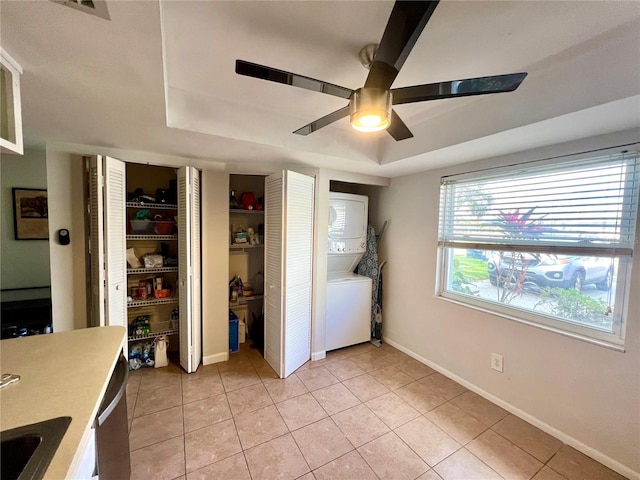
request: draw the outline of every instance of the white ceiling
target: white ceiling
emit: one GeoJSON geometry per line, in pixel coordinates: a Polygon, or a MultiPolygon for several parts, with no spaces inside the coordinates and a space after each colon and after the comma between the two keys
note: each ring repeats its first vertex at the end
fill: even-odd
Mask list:
{"type": "Polygon", "coordinates": [[[523,71],[530,74],[515,93],[402,105],[395,108],[416,137],[396,143],[387,133],[364,134],[352,130],[347,118],[305,137],[291,134],[293,130],[346,105],[344,100],[306,90],[234,74],[234,62],[238,58],[356,89],[363,85],[367,72],[357,60],[362,46],[380,41],[393,1],[291,1],[107,1],[110,22],[49,1],[4,1],[0,1],[0,44],[23,66],[22,91],[24,128],[27,144],[53,141],[148,152],[227,163],[230,170],[267,162],[298,164],[392,177],[443,166],[640,126],[640,2],[534,1],[444,1],[439,5],[396,80],[393,87],[523,71]]]}

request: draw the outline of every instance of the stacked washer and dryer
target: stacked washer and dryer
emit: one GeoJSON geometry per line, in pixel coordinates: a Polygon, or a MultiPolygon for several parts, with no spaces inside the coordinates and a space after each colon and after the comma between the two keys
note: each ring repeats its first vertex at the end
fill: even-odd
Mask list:
{"type": "Polygon", "coordinates": [[[371,336],[372,278],[353,273],[367,249],[368,196],[330,192],[329,197],[329,224],[326,332],[325,346],[328,351],[368,341],[371,336]]]}

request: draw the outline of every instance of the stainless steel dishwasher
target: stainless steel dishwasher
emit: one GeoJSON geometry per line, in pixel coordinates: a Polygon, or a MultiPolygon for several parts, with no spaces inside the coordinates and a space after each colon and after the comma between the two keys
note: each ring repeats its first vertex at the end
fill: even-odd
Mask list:
{"type": "Polygon", "coordinates": [[[127,360],[121,356],[113,372],[95,422],[96,448],[97,452],[96,469],[100,480],[125,480],[130,478],[131,469],[130,461],[126,393],[126,387],[129,373],[127,360]]]}

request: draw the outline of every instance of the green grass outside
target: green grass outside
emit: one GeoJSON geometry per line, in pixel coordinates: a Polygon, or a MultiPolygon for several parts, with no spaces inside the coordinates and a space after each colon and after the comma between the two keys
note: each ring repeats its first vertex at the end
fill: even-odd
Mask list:
{"type": "Polygon", "coordinates": [[[454,258],[459,264],[461,271],[469,281],[488,280],[487,262],[479,259],[468,258],[463,255],[455,255],[454,258]]]}

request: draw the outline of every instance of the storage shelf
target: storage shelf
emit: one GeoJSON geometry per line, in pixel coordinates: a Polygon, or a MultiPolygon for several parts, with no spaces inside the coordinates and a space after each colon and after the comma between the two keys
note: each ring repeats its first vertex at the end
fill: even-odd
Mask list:
{"type": "Polygon", "coordinates": [[[166,209],[177,210],[178,206],[175,204],[166,204],[150,203],[130,202],[126,202],[126,208],[134,208],[157,209],[166,209]]]}
{"type": "Polygon", "coordinates": [[[263,248],[264,244],[251,245],[251,244],[233,244],[229,246],[230,249],[235,250],[241,250],[255,248],[263,248]]]}
{"type": "Polygon", "coordinates": [[[178,303],[179,300],[178,297],[169,297],[167,298],[151,298],[143,300],[134,300],[130,302],[127,302],[127,308],[142,307],[142,306],[155,305],[178,303]]]}
{"type": "Polygon", "coordinates": [[[126,240],[178,240],[178,234],[168,235],[161,235],[147,234],[143,235],[137,234],[126,234],[126,240]]]}
{"type": "Polygon", "coordinates": [[[231,209],[228,211],[232,214],[264,214],[264,210],[255,210],[235,209],[231,209]]]}
{"type": "Polygon", "coordinates": [[[148,339],[154,338],[161,335],[172,335],[180,333],[178,329],[167,329],[169,330],[164,330],[153,332],[144,335],[134,336],[136,335],[128,336],[128,341],[132,341],[148,339]]]}
{"type": "Polygon", "coordinates": [[[127,268],[127,275],[143,274],[152,273],[162,273],[177,272],[179,267],[158,267],[154,268],[127,268]]]}
{"type": "Polygon", "coordinates": [[[235,306],[244,305],[250,302],[250,301],[262,299],[264,298],[264,295],[260,294],[262,295],[255,295],[248,297],[239,297],[237,301],[235,302],[229,302],[229,306],[231,307],[235,306]]]}

